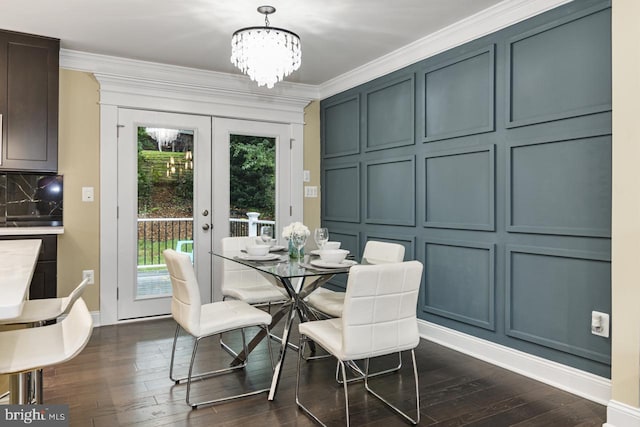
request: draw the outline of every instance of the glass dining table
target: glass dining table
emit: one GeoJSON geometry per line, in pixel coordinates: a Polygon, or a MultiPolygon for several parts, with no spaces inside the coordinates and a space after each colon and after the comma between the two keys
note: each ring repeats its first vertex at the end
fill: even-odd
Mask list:
{"type": "MultiPolygon", "coordinates": [[[[296,346],[289,342],[291,330],[296,315],[300,322],[318,319],[313,311],[309,309],[304,300],[309,293],[329,280],[336,274],[347,274],[351,266],[356,263],[352,261],[343,267],[333,268],[321,268],[310,264],[318,257],[307,255],[301,260],[290,259],[286,251],[274,259],[263,261],[252,260],[243,251],[227,251],[225,252],[211,252],[215,256],[227,260],[233,261],[254,269],[267,276],[272,276],[285,290],[290,300],[283,304],[272,316],[271,329],[284,319],[283,334],[280,340],[281,348],[272,379],[268,400],[274,400],[277,391],[287,350],[292,348],[301,351],[296,346]]],[[[266,336],[266,332],[260,331],[249,343],[247,347],[250,353],[266,336]]],[[[231,366],[241,364],[246,357],[243,351],[232,361],[231,366]]]]}

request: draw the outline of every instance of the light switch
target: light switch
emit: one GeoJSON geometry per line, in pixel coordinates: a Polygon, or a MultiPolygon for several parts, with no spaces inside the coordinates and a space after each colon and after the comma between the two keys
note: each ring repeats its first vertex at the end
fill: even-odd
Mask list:
{"type": "Polygon", "coordinates": [[[310,182],[310,171],[308,170],[304,170],[303,173],[303,182],[310,182]]]}
{"type": "Polygon", "coordinates": [[[93,202],[94,200],[94,188],[92,187],[82,187],[82,201],[85,202],[93,202]]]}

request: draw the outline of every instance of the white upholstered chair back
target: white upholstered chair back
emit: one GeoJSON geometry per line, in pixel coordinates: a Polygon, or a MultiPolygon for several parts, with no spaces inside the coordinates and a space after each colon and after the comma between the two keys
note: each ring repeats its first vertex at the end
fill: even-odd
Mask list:
{"type": "Polygon", "coordinates": [[[350,269],[342,316],[343,340],[342,345],[344,360],[367,358],[412,349],[418,345],[419,338],[416,314],[418,294],[422,276],[423,266],[418,260],[399,263],[354,266],[350,269]]]}
{"type": "Polygon", "coordinates": [[[163,252],[171,280],[173,293],[172,298],[171,309],[172,315],[177,323],[184,329],[191,334],[195,336],[199,336],[199,331],[201,308],[201,301],[199,289],[197,281],[191,260],[188,254],[184,253],[179,253],[172,249],[168,249],[163,252]]]}
{"type": "MultiPolygon", "coordinates": [[[[223,260],[223,275],[221,289],[223,295],[228,295],[228,290],[232,288],[250,288],[259,284],[274,284],[274,282],[270,281],[254,269],[233,261],[227,260],[223,260]]],[[[222,249],[223,253],[229,251],[239,251],[245,249],[248,243],[257,237],[244,237],[226,237],[221,240],[222,249]]]]}
{"type": "Polygon", "coordinates": [[[362,264],[372,264],[395,263],[403,262],[404,258],[405,249],[403,245],[394,243],[375,241],[371,240],[366,243],[362,259],[362,264]]]}

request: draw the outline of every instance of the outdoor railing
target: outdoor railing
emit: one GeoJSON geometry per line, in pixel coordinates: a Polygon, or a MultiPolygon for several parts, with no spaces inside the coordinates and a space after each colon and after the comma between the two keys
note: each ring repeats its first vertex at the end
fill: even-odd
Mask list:
{"type": "Polygon", "coordinates": [[[193,241],[193,218],[138,218],[138,265],[164,265],[164,259],[161,253],[166,249],[175,249],[179,241],[193,241]]]}
{"type": "MultiPolygon", "coordinates": [[[[159,266],[165,264],[162,252],[166,249],[177,249],[179,241],[181,251],[191,252],[193,248],[193,218],[138,218],[138,266],[159,266]]],[[[249,219],[243,218],[230,218],[230,236],[255,236],[259,234],[260,227],[264,225],[274,225],[276,221],[260,220],[253,216],[249,219]]]]}

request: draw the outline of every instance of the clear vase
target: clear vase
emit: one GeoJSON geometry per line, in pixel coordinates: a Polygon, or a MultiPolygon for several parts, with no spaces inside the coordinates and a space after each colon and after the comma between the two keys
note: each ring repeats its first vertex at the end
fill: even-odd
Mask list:
{"type": "MultiPolygon", "coordinates": [[[[293,259],[298,260],[298,251],[295,245],[293,244],[292,239],[288,239],[288,253],[290,258],[293,259]]],[[[300,258],[304,258],[304,248],[303,246],[300,250],[300,258]]]]}

